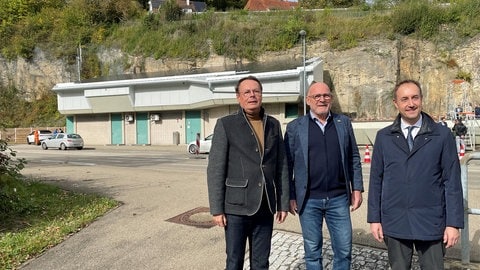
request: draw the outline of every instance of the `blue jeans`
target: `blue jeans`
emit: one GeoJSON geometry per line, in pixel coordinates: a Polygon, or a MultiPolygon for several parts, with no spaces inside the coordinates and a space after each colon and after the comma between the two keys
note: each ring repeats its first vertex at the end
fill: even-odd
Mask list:
{"type": "Polygon", "coordinates": [[[269,266],[269,259],[273,226],[273,215],[269,212],[261,211],[252,216],[226,215],[227,221],[227,225],[225,228],[226,250],[227,255],[226,268],[228,270],[243,270],[246,244],[247,238],[249,242],[249,247],[250,269],[263,269],[268,270],[269,266]]]}
{"type": "Polygon", "coordinates": [[[352,229],[348,199],[347,194],[328,199],[307,199],[303,210],[299,217],[301,225],[304,242],[306,269],[308,270],[312,269],[319,270],[323,269],[322,254],[323,235],[322,231],[323,219],[325,219],[330,235],[333,254],[333,269],[338,270],[350,269],[351,265],[352,241],[352,229]]]}

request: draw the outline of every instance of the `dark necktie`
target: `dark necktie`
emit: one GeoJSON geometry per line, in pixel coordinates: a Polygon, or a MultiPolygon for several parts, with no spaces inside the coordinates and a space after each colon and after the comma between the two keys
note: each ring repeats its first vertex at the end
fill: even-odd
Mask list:
{"type": "Polygon", "coordinates": [[[408,129],[407,141],[409,148],[410,152],[412,150],[414,142],[412,134],[412,130],[416,127],[414,126],[409,126],[408,129]]]}

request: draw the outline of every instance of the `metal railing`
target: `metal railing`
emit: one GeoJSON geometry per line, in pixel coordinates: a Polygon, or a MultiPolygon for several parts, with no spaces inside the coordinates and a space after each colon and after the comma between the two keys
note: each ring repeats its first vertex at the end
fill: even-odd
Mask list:
{"type": "Polygon", "coordinates": [[[475,151],[477,129],[480,128],[480,124],[476,118],[476,116],[473,112],[473,114],[466,114],[465,117],[465,125],[467,128],[467,132],[465,140],[465,144],[472,150],[475,151]]]}
{"type": "Polygon", "coordinates": [[[461,170],[461,177],[463,193],[464,213],[464,228],[461,232],[461,259],[463,264],[467,264],[470,263],[470,251],[469,228],[469,214],[480,215],[480,209],[470,208],[468,204],[468,162],[471,160],[480,160],[480,152],[473,152],[467,154],[462,158],[460,162],[461,170]]]}

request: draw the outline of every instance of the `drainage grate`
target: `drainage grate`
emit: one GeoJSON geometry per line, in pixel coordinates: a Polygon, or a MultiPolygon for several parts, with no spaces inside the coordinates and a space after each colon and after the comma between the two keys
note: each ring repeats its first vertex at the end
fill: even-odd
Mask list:
{"type": "Polygon", "coordinates": [[[210,228],[216,225],[212,222],[212,216],[210,215],[208,207],[198,207],[176,216],[166,220],[167,221],[180,224],[197,227],[202,228],[210,228]]]}

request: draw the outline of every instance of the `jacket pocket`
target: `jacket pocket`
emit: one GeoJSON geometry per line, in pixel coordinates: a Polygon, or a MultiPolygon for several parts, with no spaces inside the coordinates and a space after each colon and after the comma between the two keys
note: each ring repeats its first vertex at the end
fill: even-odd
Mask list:
{"type": "Polygon", "coordinates": [[[227,178],[226,181],[226,194],[225,192],[226,199],[226,203],[234,205],[245,205],[247,194],[248,179],[238,178],[227,178]]]}

